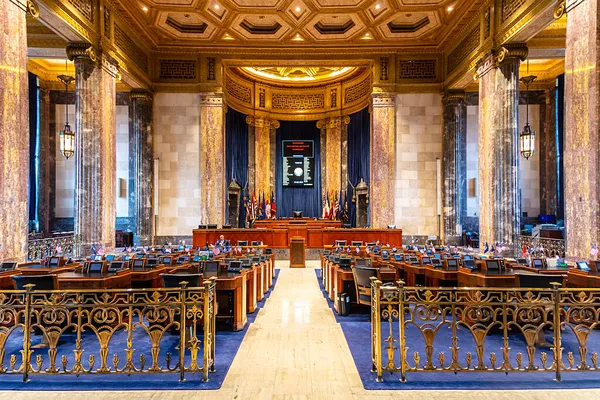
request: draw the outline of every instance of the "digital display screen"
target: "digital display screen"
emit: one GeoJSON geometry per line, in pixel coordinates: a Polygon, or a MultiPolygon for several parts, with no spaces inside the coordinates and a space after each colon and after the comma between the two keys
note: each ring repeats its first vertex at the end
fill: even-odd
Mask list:
{"type": "Polygon", "coordinates": [[[590,271],[590,269],[587,263],[585,262],[577,262],[577,264],[578,268],[582,271],[590,271]]]}
{"type": "Polygon", "coordinates": [[[310,140],[282,140],[282,154],[283,160],[282,167],[283,187],[314,187],[314,141],[310,140]]]}

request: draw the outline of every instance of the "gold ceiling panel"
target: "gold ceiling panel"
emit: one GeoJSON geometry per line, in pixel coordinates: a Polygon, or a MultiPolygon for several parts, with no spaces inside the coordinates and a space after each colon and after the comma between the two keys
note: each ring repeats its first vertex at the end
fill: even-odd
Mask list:
{"type": "Polygon", "coordinates": [[[291,84],[322,83],[328,81],[342,79],[356,71],[357,67],[329,67],[307,66],[284,66],[282,67],[270,66],[264,67],[242,67],[241,69],[252,77],[261,80],[269,82],[291,84]]]}

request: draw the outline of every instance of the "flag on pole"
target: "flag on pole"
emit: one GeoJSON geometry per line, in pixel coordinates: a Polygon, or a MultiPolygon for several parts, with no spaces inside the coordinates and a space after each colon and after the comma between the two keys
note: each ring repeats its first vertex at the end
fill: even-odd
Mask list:
{"type": "Polygon", "coordinates": [[[331,219],[333,220],[338,218],[339,209],[340,205],[339,204],[339,200],[334,192],[332,192],[333,209],[331,215],[331,219]]]}
{"type": "Polygon", "coordinates": [[[276,219],[276,211],[275,196],[273,192],[271,194],[271,218],[276,219]]]}

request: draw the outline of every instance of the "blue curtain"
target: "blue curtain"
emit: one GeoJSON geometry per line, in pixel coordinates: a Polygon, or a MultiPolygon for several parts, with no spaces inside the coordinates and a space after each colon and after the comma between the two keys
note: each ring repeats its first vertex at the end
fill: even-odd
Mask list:
{"type": "Polygon", "coordinates": [[[356,204],[352,202],[353,189],[352,186],[357,186],[362,178],[368,184],[370,181],[370,114],[367,107],[359,112],[350,115],[350,123],[348,127],[348,179],[347,194],[348,202],[346,206],[349,214],[349,222],[354,228],[356,225],[356,204]]]}
{"type": "Polygon", "coordinates": [[[28,73],[29,99],[29,185],[29,220],[33,222],[37,221],[37,208],[38,202],[37,198],[38,190],[38,170],[37,166],[38,144],[38,77],[32,73],[28,73]]]}
{"type": "Polygon", "coordinates": [[[321,190],[321,172],[320,149],[320,131],[316,126],[316,121],[282,121],[280,127],[277,132],[276,143],[276,204],[278,217],[291,217],[293,211],[302,211],[305,217],[320,217],[322,213],[321,190]],[[314,161],[314,187],[300,188],[284,188],[282,181],[282,168],[283,164],[282,153],[282,140],[313,140],[315,156],[314,161]]]}
{"type": "MultiPolygon", "coordinates": [[[[245,227],[246,214],[244,204],[244,190],[247,185],[248,179],[248,126],[246,122],[246,115],[239,112],[229,107],[226,116],[226,185],[229,186],[233,179],[242,187],[239,216],[239,227],[245,227]]],[[[227,216],[229,211],[227,207],[227,216]]]]}

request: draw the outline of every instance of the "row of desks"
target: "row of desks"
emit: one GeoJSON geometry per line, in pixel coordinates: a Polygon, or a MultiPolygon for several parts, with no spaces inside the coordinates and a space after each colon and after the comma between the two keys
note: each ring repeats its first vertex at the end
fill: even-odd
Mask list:
{"type": "Polygon", "coordinates": [[[385,244],[398,247],[402,247],[402,229],[339,229],[306,225],[299,225],[291,224],[286,227],[272,228],[237,229],[199,229],[193,230],[193,247],[204,247],[206,243],[215,244],[222,234],[225,239],[230,241],[232,245],[236,245],[238,241],[248,241],[249,245],[253,241],[261,242],[269,248],[288,248],[292,237],[301,237],[305,239],[306,247],[323,249],[325,245],[332,245],[337,240],[346,240],[349,245],[353,241],[374,242],[378,241],[385,244]]]}
{"type": "MultiPolygon", "coordinates": [[[[514,288],[519,286],[519,275],[551,274],[561,276],[563,287],[588,288],[600,288],[600,275],[587,273],[573,268],[567,269],[544,269],[540,270],[533,268],[516,264],[508,264],[514,268],[507,270],[504,274],[490,275],[476,272],[460,267],[456,270],[447,270],[427,265],[412,265],[408,263],[389,260],[383,261],[379,258],[373,258],[373,267],[379,268],[382,282],[395,282],[402,279],[406,286],[449,287],[485,287],[489,288],[500,287],[514,288]]],[[[321,260],[321,267],[324,287],[330,300],[334,301],[334,307],[337,311],[338,304],[336,300],[338,293],[348,293],[355,304],[356,300],[356,292],[354,288],[354,279],[352,271],[330,262],[322,255],[321,260]]]]}
{"type": "MultiPolygon", "coordinates": [[[[55,286],[60,290],[93,290],[139,288],[162,288],[162,279],[160,275],[164,273],[196,273],[199,269],[193,264],[188,264],[168,266],[161,265],[153,269],[142,271],[133,271],[128,269],[110,274],[82,274],[80,264],[73,264],[55,268],[34,268],[25,266],[15,270],[0,273],[0,290],[14,290],[13,275],[38,275],[51,274],[55,276],[55,286]]],[[[226,300],[231,299],[230,307],[220,306],[218,317],[226,317],[232,319],[233,330],[242,330],[247,322],[247,313],[252,313],[256,311],[258,301],[262,300],[273,283],[275,262],[273,254],[267,261],[243,270],[239,273],[215,274],[204,274],[203,279],[215,277],[216,281],[217,299],[226,300]]]]}

